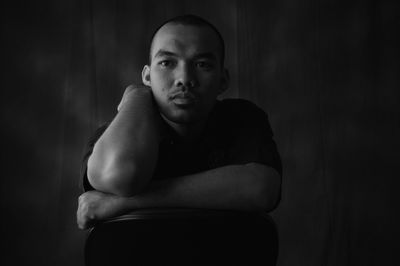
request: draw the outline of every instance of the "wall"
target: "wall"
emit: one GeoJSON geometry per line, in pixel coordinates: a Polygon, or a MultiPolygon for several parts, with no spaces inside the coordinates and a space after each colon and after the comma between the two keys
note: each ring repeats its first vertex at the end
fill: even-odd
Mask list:
{"type": "Polygon", "coordinates": [[[399,232],[398,224],[397,189],[399,183],[395,177],[399,158],[399,75],[398,4],[393,1],[315,1],[286,0],[282,1],[158,1],[154,0],[138,1],[31,1],[2,4],[2,43],[3,51],[1,89],[2,144],[1,213],[1,265],[82,265],[82,252],[85,234],[76,228],[75,215],[79,193],[79,167],[84,145],[91,133],[99,124],[112,118],[125,86],[140,79],[140,71],[147,58],[147,40],[155,27],[166,18],[183,13],[195,13],[214,22],[225,37],[227,45],[227,63],[232,79],[231,88],[223,97],[242,97],[252,100],[268,112],[284,165],[283,197],[279,208],[272,214],[277,222],[280,235],[279,265],[393,265],[400,262],[396,255],[399,232]]]}

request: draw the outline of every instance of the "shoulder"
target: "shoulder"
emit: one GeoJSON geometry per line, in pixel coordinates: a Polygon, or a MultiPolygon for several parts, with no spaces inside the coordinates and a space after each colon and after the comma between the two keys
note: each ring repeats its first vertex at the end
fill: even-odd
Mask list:
{"type": "Polygon", "coordinates": [[[243,122],[247,122],[263,120],[267,119],[267,115],[265,111],[252,102],[244,99],[228,98],[229,99],[218,100],[216,107],[216,112],[218,117],[222,118],[227,119],[231,118],[237,121],[243,120],[243,122]]]}
{"type": "Polygon", "coordinates": [[[226,109],[226,110],[242,112],[244,111],[253,112],[264,112],[264,111],[251,101],[245,99],[235,98],[226,98],[228,99],[219,100],[217,104],[221,109],[226,109]]]}
{"type": "Polygon", "coordinates": [[[219,127],[226,131],[232,131],[237,132],[234,134],[246,134],[250,132],[253,134],[259,133],[264,136],[268,135],[269,136],[273,135],[271,126],[268,117],[267,113],[261,108],[252,102],[244,99],[223,99],[225,100],[218,101],[215,120],[218,121],[219,127]]]}
{"type": "Polygon", "coordinates": [[[225,108],[235,108],[239,107],[248,108],[258,108],[255,104],[250,101],[245,99],[235,98],[225,98],[227,99],[218,100],[218,105],[225,108]]]}

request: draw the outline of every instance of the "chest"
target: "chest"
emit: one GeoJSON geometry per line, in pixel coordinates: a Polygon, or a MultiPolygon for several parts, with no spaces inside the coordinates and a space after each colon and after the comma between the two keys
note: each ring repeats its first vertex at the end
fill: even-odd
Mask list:
{"type": "Polygon", "coordinates": [[[190,145],[184,145],[170,141],[161,143],[159,147],[159,153],[154,176],[155,179],[168,178],[192,174],[223,166],[229,164],[230,153],[229,136],[222,137],[217,134],[200,142],[190,145]]]}

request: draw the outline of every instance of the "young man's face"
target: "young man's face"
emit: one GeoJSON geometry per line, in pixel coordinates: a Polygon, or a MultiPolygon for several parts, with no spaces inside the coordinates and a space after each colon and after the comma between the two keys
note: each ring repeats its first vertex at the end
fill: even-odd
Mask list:
{"type": "Polygon", "coordinates": [[[221,50],[219,41],[215,32],[207,27],[203,27],[174,24],[166,24],[158,31],[153,40],[151,55],[151,65],[144,67],[142,75],[144,84],[150,86],[161,113],[165,118],[175,123],[183,124],[190,123],[195,123],[205,119],[213,107],[217,96],[227,88],[227,73],[223,68],[221,60],[221,50]]]}

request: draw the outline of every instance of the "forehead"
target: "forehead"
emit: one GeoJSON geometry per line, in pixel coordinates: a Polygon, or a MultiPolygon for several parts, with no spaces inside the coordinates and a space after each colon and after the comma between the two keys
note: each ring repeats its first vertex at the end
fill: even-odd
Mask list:
{"type": "Polygon", "coordinates": [[[204,26],[199,26],[175,24],[170,24],[165,25],[159,29],[153,39],[151,51],[151,57],[153,58],[156,52],[160,50],[165,50],[173,52],[194,53],[213,53],[217,56],[219,52],[220,48],[219,40],[216,33],[211,28],[204,26]]]}

